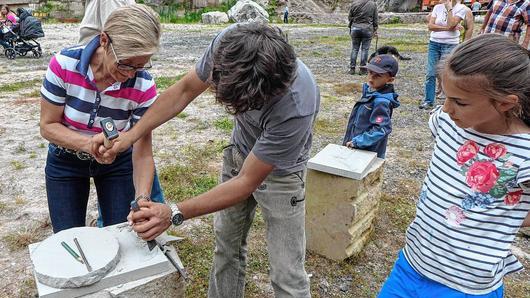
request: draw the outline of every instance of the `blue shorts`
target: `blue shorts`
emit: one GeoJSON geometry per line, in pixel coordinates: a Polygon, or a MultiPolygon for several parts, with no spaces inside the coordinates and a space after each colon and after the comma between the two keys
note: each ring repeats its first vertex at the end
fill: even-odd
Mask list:
{"type": "Polygon", "coordinates": [[[390,274],[382,288],[377,298],[413,298],[463,298],[467,297],[480,298],[503,298],[503,285],[494,291],[483,295],[477,295],[467,294],[448,287],[442,284],[427,278],[421,275],[413,269],[406,259],[402,251],[400,251],[398,258],[390,274]]]}

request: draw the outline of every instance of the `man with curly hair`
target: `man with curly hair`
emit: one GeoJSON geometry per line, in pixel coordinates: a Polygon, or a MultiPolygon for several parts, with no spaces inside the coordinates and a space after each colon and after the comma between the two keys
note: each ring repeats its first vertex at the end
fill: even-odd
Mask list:
{"type": "Polygon", "coordinates": [[[167,205],[139,200],[141,211],[131,213],[129,219],[138,235],[147,240],[153,239],[173,224],[178,226],[183,220],[214,212],[214,225],[216,240],[214,260],[210,276],[209,297],[244,297],[248,234],[257,206],[261,206],[263,216],[267,226],[267,241],[272,286],[277,297],[310,297],[309,280],[304,267],[305,251],[305,195],[304,188],[307,162],[312,139],[312,127],[319,108],[320,97],[318,88],[312,73],[295,55],[294,51],[278,28],[259,23],[234,24],[217,35],[194,68],[179,81],[165,91],[131,130],[121,134],[110,151],[100,148],[103,155],[116,154],[153,129],[177,115],[192,101],[210,86],[215,93],[216,100],[224,106],[229,113],[234,115],[235,123],[230,143],[223,151],[222,183],[207,192],[179,203],[167,205]]]}

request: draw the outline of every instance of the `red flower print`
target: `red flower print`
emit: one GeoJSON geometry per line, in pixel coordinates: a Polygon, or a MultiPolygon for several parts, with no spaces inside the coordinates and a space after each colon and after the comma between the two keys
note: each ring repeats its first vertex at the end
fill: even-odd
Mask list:
{"type": "Polygon", "coordinates": [[[470,167],[467,173],[466,182],[473,190],[478,191],[484,193],[488,193],[497,181],[500,175],[499,171],[493,163],[488,161],[475,161],[470,167]]]}
{"type": "Polygon", "coordinates": [[[518,204],[522,195],[523,191],[524,190],[518,190],[520,191],[511,192],[506,195],[504,199],[504,203],[507,205],[514,205],[518,204]]]}
{"type": "Polygon", "coordinates": [[[476,156],[479,150],[478,146],[474,141],[468,140],[458,149],[457,154],[457,162],[460,166],[476,156]]]}
{"type": "Polygon", "coordinates": [[[453,205],[447,209],[446,208],[445,214],[446,220],[449,225],[456,227],[460,226],[460,225],[465,219],[465,215],[461,208],[458,207],[453,205]]]}
{"type": "Polygon", "coordinates": [[[503,156],[507,153],[507,150],[505,146],[501,144],[495,143],[490,143],[492,144],[488,144],[484,149],[484,153],[488,156],[494,160],[495,160],[503,156]]]}

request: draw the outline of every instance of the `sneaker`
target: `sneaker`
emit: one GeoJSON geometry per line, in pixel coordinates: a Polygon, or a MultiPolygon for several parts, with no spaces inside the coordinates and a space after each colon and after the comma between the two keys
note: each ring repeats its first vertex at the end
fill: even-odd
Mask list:
{"type": "Polygon", "coordinates": [[[355,73],[355,69],[350,69],[347,73],[351,75],[354,75],[355,73]]]}
{"type": "Polygon", "coordinates": [[[434,104],[432,103],[426,102],[424,102],[420,104],[418,108],[421,109],[430,109],[434,108],[434,104]]]}

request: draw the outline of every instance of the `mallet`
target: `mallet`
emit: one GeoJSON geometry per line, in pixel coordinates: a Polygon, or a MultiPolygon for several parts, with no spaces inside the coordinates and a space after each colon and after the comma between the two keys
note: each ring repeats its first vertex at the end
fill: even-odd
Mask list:
{"type": "Polygon", "coordinates": [[[105,137],[104,142],[104,147],[106,148],[110,148],[112,147],[111,140],[116,139],[119,135],[119,133],[114,122],[112,118],[108,117],[109,118],[105,118],[100,121],[100,125],[104,134],[105,137]]]}

